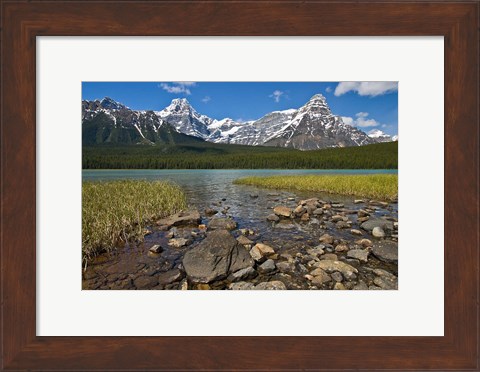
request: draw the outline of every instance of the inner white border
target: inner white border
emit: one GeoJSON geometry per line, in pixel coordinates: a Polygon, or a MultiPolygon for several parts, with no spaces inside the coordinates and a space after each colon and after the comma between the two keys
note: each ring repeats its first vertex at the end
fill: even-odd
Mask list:
{"type": "Polygon", "coordinates": [[[193,335],[344,336],[443,336],[443,175],[443,88],[443,37],[151,37],[145,38],[95,37],[39,37],[37,44],[37,336],[103,335],[122,336],[193,335]],[[82,291],[80,269],[81,245],[81,81],[399,81],[400,247],[399,272],[400,290],[394,291],[82,291]]]}

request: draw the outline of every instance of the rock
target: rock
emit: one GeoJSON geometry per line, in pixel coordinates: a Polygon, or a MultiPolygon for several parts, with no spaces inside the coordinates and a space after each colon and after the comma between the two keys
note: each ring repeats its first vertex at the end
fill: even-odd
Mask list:
{"type": "Polygon", "coordinates": [[[258,267],[258,271],[261,273],[268,273],[274,271],[276,268],[275,262],[271,259],[267,259],[263,264],[258,267]]]}
{"type": "Polygon", "coordinates": [[[271,214],[267,216],[267,220],[272,222],[276,222],[280,220],[280,218],[275,214],[271,214]]]}
{"type": "Polygon", "coordinates": [[[319,239],[320,242],[328,244],[333,244],[334,240],[334,239],[331,235],[327,234],[323,234],[319,239]]]}
{"type": "Polygon", "coordinates": [[[327,203],[325,204],[321,207],[325,210],[331,209],[333,207],[329,204],[327,203]]]}
{"type": "Polygon", "coordinates": [[[365,238],[363,239],[362,239],[355,241],[355,245],[356,244],[360,245],[366,248],[369,247],[371,247],[373,244],[371,240],[365,238]]]}
{"type": "Polygon", "coordinates": [[[322,248],[317,247],[313,248],[310,248],[305,251],[310,255],[314,257],[317,257],[323,254],[324,254],[324,250],[322,248]]]}
{"type": "Polygon", "coordinates": [[[367,231],[371,232],[375,227],[379,227],[383,229],[384,230],[393,230],[393,222],[386,220],[378,218],[370,218],[369,220],[364,222],[361,224],[361,228],[367,231]]]}
{"type": "Polygon", "coordinates": [[[331,282],[332,278],[323,270],[319,268],[318,268],[309,273],[314,277],[312,280],[312,284],[317,285],[322,285],[326,283],[331,282]]]}
{"type": "Polygon", "coordinates": [[[137,289],[141,290],[145,289],[149,289],[157,285],[158,283],[157,278],[150,276],[139,276],[134,280],[134,284],[137,289]]]}
{"type": "Polygon", "coordinates": [[[391,241],[385,240],[373,243],[372,254],[380,260],[386,262],[398,263],[398,243],[391,241]]]}
{"type": "Polygon", "coordinates": [[[322,215],[324,212],[322,208],[316,208],[318,209],[313,210],[312,214],[316,216],[322,215]]]}
{"type": "Polygon", "coordinates": [[[260,196],[257,194],[250,194],[250,197],[254,199],[258,198],[260,196]]]}
{"type": "Polygon", "coordinates": [[[162,273],[157,276],[158,282],[158,284],[164,285],[172,283],[180,280],[183,278],[183,274],[180,270],[176,269],[175,269],[162,273]]]}
{"type": "Polygon", "coordinates": [[[287,289],[284,283],[280,281],[272,281],[268,282],[263,282],[259,284],[258,284],[253,288],[256,290],[285,290],[287,289]]]}
{"type": "Polygon", "coordinates": [[[285,206],[276,206],[273,211],[278,216],[286,217],[290,217],[290,216],[292,212],[291,208],[289,208],[285,206]]]}
{"type": "Polygon", "coordinates": [[[367,285],[363,281],[359,281],[358,284],[353,287],[353,290],[367,290],[369,289],[367,285]]]}
{"type": "Polygon", "coordinates": [[[338,252],[344,252],[349,250],[348,246],[345,244],[339,244],[335,247],[335,251],[338,252]]]}
{"type": "Polygon", "coordinates": [[[375,275],[380,276],[386,277],[390,279],[391,280],[397,280],[397,277],[393,274],[385,270],[381,269],[374,269],[373,272],[375,275]]]}
{"type": "Polygon", "coordinates": [[[341,282],[343,281],[343,277],[341,273],[339,272],[334,272],[331,274],[331,278],[336,282],[341,282]]]}
{"type": "Polygon", "coordinates": [[[360,217],[368,217],[370,214],[366,211],[362,209],[361,209],[357,211],[357,216],[360,217]]]}
{"type": "Polygon", "coordinates": [[[382,277],[376,277],[373,282],[375,285],[385,290],[394,290],[398,289],[397,279],[393,280],[385,276],[380,276],[382,277]]]}
{"type": "Polygon", "coordinates": [[[331,273],[337,271],[341,272],[344,277],[348,280],[348,279],[352,278],[353,274],[358,273],[358,270],[352,266],[347,264],[340,261],[332,260],[321,260],[315,264],[315,266],[322,269],[328,273],[331,273]]]}
{"type": "Polygon", "coordinates": [[[180,283],[179,288],[181,290],[186,290],[190,289],[188,287],[188,281],[185,279],[180,283]]]}
{"type": "Polygon", "coordinates": [[[198,225],[201,221],[200,213],[196,210],[190,210],[192,211],[181,212],[165,218],[159,220],[155,223],[163,228],[161,229],[168,229],[174,226],[194,226],[198,225]]]}
{"type": "Polygon", "coordinates": [[[217,212],[218,214],[218,210],[217,210],[210,208],[206,208],[205,211],[205,215],[210,216],[215,215],[217,212]]]}
{"type": "Polygon", "coordinates": [[[350,232],[354,235],[361,235],[359,236],[363,235],[362,231],[355,229],[351,229],[350,232]]]}
{"type": "Polygon", "coordinates": [[[362,199],[355,199],[354,202],[356,204],[364,203],[364,200],[362,199]]]}
{"type": "Polygon", "coordinates": [[[398,222],[393,222],[394,229],[398,229],[398,222]]]}
{"type": "Polygon", "coordinates": [[[336,290],[346,290],[345,286],[342,283],[338,282],[335,284],[333,289],[336,290]]]}
{"type": "Polygon", "coordinates": [[[267,256],[275,253],[274,249],[266,244],[258,243],[250,250],[250,256],[256,261],[260,261],[266,257],[267,256]]]}
{"type": "Polygon", "coordinates": [[[213,217],[208,224],[208,229],[211,230],[233,230],[237,227],[237,223],[231,218],[227,217],[213,217]]]}
{"type": "Polygon", "coordinates": [[[358,249],[354,249],[349,251],[348,250],[347,257],[357,259],[362,262],[367,262],[368,260],[369,251],[367,250],[358,249]]]}
{"type": "Polygon", "coordinates": [[[369,220],[369,217],[367,216],[365,217],[359,217],[357,218],[357,222],[360,224],[364,222],[369,220]]]}
{"type": "Polygon", "coordinates": [[[246,250],[238,244],[238,243],[230,234],[227,230],[216,230],[207,234],[207,237],[198,245],[187,252],[183,259],[183,265],[187,274],[191,281],[205,283],[224,278],[229,274],[254,265],[254,262],[246,250]]]}
{"type": "Polygon", "coordinates": [[[162,249],[161,245],[157,244],[155,245],[153,245],[149,250],[149,252],[156,253],[158,254],[159,253],[163,251],[163,247],[162,249]]]}
{"type": "Polygon", "coordinates": [[[349,228],[351,227],[351,223],[349,222],[342,221],[338,221],[335,226],[336,226],[337,229],[342,229],[349,228]]]}
{"type": "Polygon", "coordinates": [[[195,287],[196,290],[209,290],[212,288],[207,284],[197,284],[195,287]]]}
{"type": "Polygon", "coordinates": [[[290,262],[279,262],[281,263],[277,263],[276,266],[278,270],[284,273],[287,272],[294,272],[295,268],[294,264],[290,262]]]}
{"type": "Polygon", "coordinates": [[[238,242],[243,245],[250,245],[254,243],[253,241],[249,239],[245,236],[244,235],[240,235],[237,239],[238,242]]]}
{"type": "Polygon", "coordinates": [[[301,217],[301,221],[304,221],[305,222],[309,220],[310,218],[308,213],[304,213],[301,217]]]}
{"type": "Polygon", "coordinates": [[[332,203],[332,208],[343,208],[344,206],[344,204],[340,203],[332,203]]]}
{"type": "Polygon", "coordinates": [[[328,253],[323,255],[319,258],[322,260],[331,260],[336,261],[338,260],[338,256],[336,254],[330,253],[328,253]]]}
{"type": "Polygon", "coordinates": [[[378,227],[374,227],[372,231],[372,235],[377,238],[381,238],[385,237],[385,233],[383,229],[382,228],[377,226],[378,227]]]}
{"type": "Polygon", "coordinates": [[[174,238],[169,240],[168,245],[173,246],[171,247],[179,248],[190,244],[193,242],[189,239],[181,238],[174,238]]]}
{"type": "Polygon", "coordinates": [[[275,228],[280,229],[290,230],[291,229],[295,229],[296,227],[293,223],[280,221],[280,222],[275,225],[275,228]]]}
{"type": "Polygon", "coordinates": [[[299,216],[303,215],[306,211],[306,207],[305,209],[302,205],[300,205],[296,207],[293,212],[295,213],[295,215],[299,216]]]}
{"type": "Polygon", "coordinates": [[[344,216],[340,215],[335,215],[333,216],[332,216],[331,220],[333,221],[331,222],[347,221],[348,221],[348,218],[344,216]]]}
{"type": "Polygon", "coordinates": [[[238,283],[233,283],[228,286],[229,289],[234,290],[252,290],[254,289],[254,285],[252,283],[244,282],[236,282],[238,283]]]}
{"type": "Polygon", "coordinates": [[[229,281],[232,282],[243,280],[247,280],[253,278],[257,276],[257,272],[252,268],[254,267],[249,267],[242,269],[235,272],[229,275],[228,278],[229,281]]]}

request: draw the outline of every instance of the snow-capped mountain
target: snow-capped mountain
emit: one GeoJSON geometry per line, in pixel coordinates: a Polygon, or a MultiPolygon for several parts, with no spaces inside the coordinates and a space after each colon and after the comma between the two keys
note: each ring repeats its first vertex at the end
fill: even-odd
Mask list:
{"type": "Polygon", "coordinates": [[[392,137],[389,135],[378,129],[372,129],[367,133],[370,138],[374,139],[378,142],[389,142],[394,141],[392,137]]]}
{"type": "MultiPolygon", "coordinates": [[[[379,142],[391,141],[391,137],[378,130],[370,131],[368,135],[364,132],[343,122],[342,118],[332,113],[323,95],[317,93],[306,104],[298,109],[271,112],[256,121],[238,122],[229,118],[218,120],[210,118],[197,112],[185,98],[177,98],[172,100],[171,104],[161,111],[135,111],[107,97],[99,101],[82,101],[82,118],[87,128],[93,127],[92,121],[108,127],[106,131],[102,129],[102,138],[109,133],[104,142],[122,140],[113,128],[123,128],[122,136],[126,137],[127,143],[138,142],[157,143],[161,127],[189,136],[216,143],[237,144],[256,146],[260,145],[282,147],[290,147],[302,150],[310,150],[331,147],[359,146],[379,142]]],[[[98,130],[95,139],[99,143],[98,130]]]]}

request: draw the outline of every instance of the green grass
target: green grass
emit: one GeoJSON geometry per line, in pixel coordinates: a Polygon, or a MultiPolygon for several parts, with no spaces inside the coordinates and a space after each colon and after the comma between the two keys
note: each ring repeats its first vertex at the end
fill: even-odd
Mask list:
{"type": "Polygon", "coordinates": [[[398,192],[398,175],[384,174],[379,174],[375,175],[299,175],[260,177],[248,177],[235,180],[234,183],[239,184],[258,186],[267,188],[282,189],[290,189],[304,191],[324,192],[372,198],[384,200],[393,200],[397,198],[398,192]]]}
{"type": "Polygon", "coordinates": [[[143,239],[145,226],[154,220],[177,212],[186,208],[186,198],[179,186],[166,182],[157,181],[151,182],[140,180],[125,180],[123,181],[95,182],[83,182],[82,189],[82,256],[84,264],[98,253],[111,250],[121,241],[125,242],[133,238],[143,239]]]}

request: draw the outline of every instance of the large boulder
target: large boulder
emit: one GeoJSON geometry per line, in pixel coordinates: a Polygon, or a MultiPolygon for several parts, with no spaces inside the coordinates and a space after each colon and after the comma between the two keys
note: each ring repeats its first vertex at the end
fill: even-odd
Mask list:
{"type": "Polygon", "coordinates": [[[236,241],[227,230],[216,230],[208,233],[206,238],[197,246],[188,251],[183,258],[183,265],[188,276],[191,281],[201,283],[207,283],[225,278],[230,274],[254,265],[254,261],[250,256],[247,250],[236,241]]]}
{"type": "Polygon", "coordinates": [[[398,243],[393,241],[385,240],[379,241],[374,243],[372,249],[372,254],[380,260],[386,262],[391,262],[395,263],[398,262],[398,243]]]}

